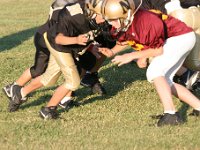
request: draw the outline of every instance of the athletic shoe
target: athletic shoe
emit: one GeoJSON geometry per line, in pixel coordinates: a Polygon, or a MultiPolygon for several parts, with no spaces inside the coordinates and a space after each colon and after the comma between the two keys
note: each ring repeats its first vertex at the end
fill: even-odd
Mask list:
{"type": "Polygon", "coordinates": [[[21,94],[21,92],[22,86],[17,85],[13,85],[12,87],[11,85],[11,91],[10,89],[11,96],[8,107],[8,111],[10,112],[14,112],[14,111],[18,110],[20,105],[28,99],[25,97],[23,98],[21,94]]]}
{"type": "Polygon", "coordinates": [[[200,71],[198,71],[198,76],[195,83],[192,85],[192,91],[200,91],[200,71]]]}
{"type": "Polygon", "coordinates": [[[200,111],[193,109],[192,113],[189,115],[196,116],[200,116],[200,111]]]}
{"type": "Polygon", "coordinates": [[[61,101],[59,104],[59,106],[65,109],[69,109],[73,107],[77,107],[81,105],[80,104],[72,99],[69,100],[64,102],[61,101]]]}
{"type": "Polygon", "coordinates": [[[93,94],[97,94],[96,93],[102,96],[107,94],[105,89],[99,82],[95,84],[91,87],[91,89],[93,94]]]}
{"type": "Polygon", "coordinates": [[[81,80],[81,85],[87,87],[92,87],[95,83],[99,82],[98,75],[98,73],[96,72],[92,73],[86,73],[82,79],[81,80]]]}
{"type": "Polygon", "coordinates": [[[16,104],[12,101],[10,101],[8,105],[8,111],[10,112],[14,112],[18,110],[21,104],[16,104]]]}
{"type": "Polygon", "coordinates": [[[198,78],[199,74],[199,71],[197,71],[187,70],[183,75],[179,76],[175,75],[173,79],[173,81],[186,87],[187,89],[192,90],[192,87],[196,81],[197,81],[199,77],[198,78]]]}
{"type": "Polygon", "coordinates": [[[42,107],[39,113],[40,117],[44,119],[44,120],[51,119],[56,119],[60,116],[59,115],[57,111],[57,106],[52,106],[48,107],[42,107]]]}
{"type": "Polygon", "coordinates": [[[86,73],[84,77],[83,77],[81,81],[81,85],[85,86],[86,87],[91,87],[91,90],[93,94],[97,94],[95,93],[102,95],[106,95],[106,91],[105,89],[101,84],[98,77],[98,72],[93,72],[95,73],[86,73]]]}
{"type": "Polygon", "coordinates": [[[2,89],[4,93],[5,93],[8,98],[11,98],[11,87],[15,84],[11,83],[13,84],[9,84],[3,87],[3,89],[2,89]]]}
{"type": "Polygon", "coordinates": [[[200,91],[200,81],[198,81],[196,82],[192,85],[192,91],[200,91]]]}
{"type": "Polygon", "coordinates": [[[164,113],[163,117],[162,115],[157,124],[158,128],[159,127],[166,125],[178,125],[183,123],[183,121],[181,117],[176,113],[177,114],[172,114],[164,113]]]}
{"type": "Polygon", "coordinates": [[[190,74],[188,74],[186,83],[185,84],[187,89],[192,90],[192,87],[197,80],[199,76],[199,71],[195,71],[197,72],[194,72],[190,74]]]}

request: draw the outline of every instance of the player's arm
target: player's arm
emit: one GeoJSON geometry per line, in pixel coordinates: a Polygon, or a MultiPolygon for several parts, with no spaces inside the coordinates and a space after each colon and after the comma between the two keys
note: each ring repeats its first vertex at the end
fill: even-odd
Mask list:
{"type": "Polygon", "coordinates": [[[128,46],[127,45],[117,44],[111,49],[107,48],[99,48],[99,52],[100,52],[106,56],[109,57],[111,57],[120,52],[124,50],[126,50],[124,49],[128,46]]]}
{"type": "Polygon", "coordinates": [[[114,63],[119,65],[117,66],[120,66],[128,63],[136,59],[145,58],[154,57],[162,54],[163,53],[163,49],[161,46],[160,48],[152,49],[146,49],[148,50],[134,52],[128,53],[121,55],[115,56],[114,60],[113,58],[112,61],[114,63]]]}
{"type": "Polygon", "coordinates": [[[71,37],[65,36],[61,33],[59,33],[55,38],[55,40],[56,44],[65,45],[77,44],[82,45],[86,45],[87,41],[88,41],[88,37],[84,34],[82,34],[76,37],[71,37]]]}

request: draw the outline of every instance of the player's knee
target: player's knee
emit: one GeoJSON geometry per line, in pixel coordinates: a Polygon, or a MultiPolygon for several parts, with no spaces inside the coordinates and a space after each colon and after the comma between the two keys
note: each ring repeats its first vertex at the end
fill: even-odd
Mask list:
{"type": "Polygon", "coordinates": [[[45,87],[49,87],[55,85],[55,84],[57,80],[51,80],[47,82],[41,81],[42,83],[45,87]]]}
{"type": "Polygon", "coordinates": [[[159,70],[156,69],[158,68],[150,67],[147,69],[146,75],[147,79],[149,82],[153,82],[154,79],[158,77],[163,76],[163,73],[159,70]]]}
{"type": "Polygon", "coordinates": [[[37,77],[41,75],[45,72],[46,68],[41,68],[37,69],[33,67],[32,68],[31,66],[30,71],[32,78],[33,78],[37,77]]]}
{"type": "Polygon", "coordinates": [[[72,91],[74,91],[78,89],[80,85],[80,78],[77,78],[75,79],[70,82],[65,81],[64,86],[68,89],[72,91]]]}
{"type": "Polygon", "coordinates": [[[62,68],[62,70],[65,80],[64,86],[68,89],[74,91],[79,88],[80,84],[80,77],[76,66],[74,65],[75,66],[66,67],[62,68]]]}

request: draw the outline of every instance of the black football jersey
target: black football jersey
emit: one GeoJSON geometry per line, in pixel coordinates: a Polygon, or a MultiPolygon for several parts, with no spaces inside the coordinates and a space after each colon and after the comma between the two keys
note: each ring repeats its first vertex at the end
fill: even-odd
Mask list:
{"type": "Polygon", "coordinates": [[[181,5],[183,8],[187,8],[193,6],[198,6],[199,5],[200,7],[200,0],[180,0],[181,4],[181,5]]]}
{"type": "Polygon", "coordinates": [[[73,52],[71,51],[79,52],[86,48],[90,42],[85,46],[86,45],[80,45],[76,44],[70,45],[60,45],[55,43],[55,38],[59,32],[66,36],[71,37],[75,37],[81,34],[83,34],[87,33],[91,30],[90,27],[89,22],[86,16],[84,15],[83,10],[79,4],[80,3],[74,3],[72,4],[67,5],[59,12],[58,17],[57,23],[55,24],[48,30],[47,35],[52,47],[56,50],[62,52],[73,52]]]}

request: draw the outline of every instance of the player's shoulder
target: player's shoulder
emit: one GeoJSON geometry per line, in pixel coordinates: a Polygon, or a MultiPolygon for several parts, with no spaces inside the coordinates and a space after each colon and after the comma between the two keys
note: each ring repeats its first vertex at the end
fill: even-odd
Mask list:
{"type": "Polygon", "coordinates": [[[64,7],[60,12],[61,14],[66,15],[73,16],[81,14],[84,14],[83,10],[80,4],[78,3],[70,3],[72,4],[68,4],[64,6],[64,7]]]}
{"type": "Polygon", "coordinates": [[[137,15],[135,17],[140,21],[149,21],[153,19],[160,18],[159,14],[157,14],[148,10],[142,9],[140,9],[137,13],[137,15]]]}

